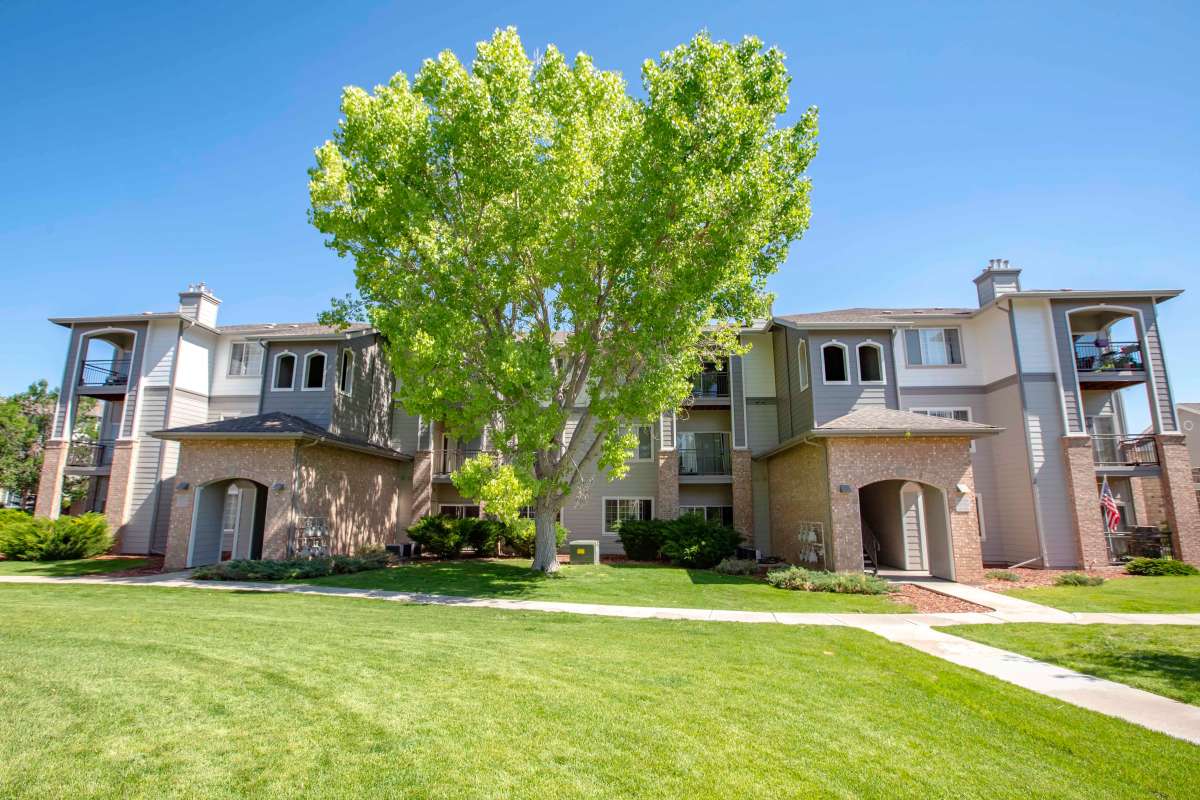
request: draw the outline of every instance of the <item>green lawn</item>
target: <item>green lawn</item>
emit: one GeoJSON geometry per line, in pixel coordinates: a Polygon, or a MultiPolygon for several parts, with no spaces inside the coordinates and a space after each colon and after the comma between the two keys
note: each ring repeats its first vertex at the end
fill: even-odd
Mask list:
{"type": "Polygon", "coordinates": [[[1192,745],[1053,700],[853,629],[618,619],[402,604],[312,596],[101,586],[0,585],[0,797],[116,797],[695,798],[828,797],[861,798],[1192,798],[1200,781],[1200,751],[1192,745]]]}
{"type": "Polygon", "coordinates": [[[306,582],[321,585],[427,593],[460,596],[686,608],[797,612],[864,612],[887,613],[912,611],[912,607],[894,602],[885,597],[781,590],[749,577],[721,575],[709,570],[693,570],[648,564],[603,564],[596,566],[564,566],[557,577],[549,577],[531,572],[528,560],[468,560],[462,561],[416,563],[389,569],[315,579],[306,582]]]}
{"type": "Polygon", "coordinates": [[[1132,577],[1112,579],[1097,587],[1048,587],[1011,590],[1005,593],[1018,598],[1073,612],[1181,613],[1200,613],[1200,576],[1182,577],[1164,576],[1160,577],[1132,577]]]}
{"type": "Polygon", "coordinates": [[[62,577],[71,577],[100,574],[117,571],[140,568],[146,565],[148,559],[130,558],[111,558],[109,559],[86,559],[43,562],[14,561],[0,560],[0,576],[19,575],[62,577]]]}
{"type": "Polygon", "coordinates": [[[1200,626],[1003,624],[993,625],[954,626],[939,629],[948,633],[1066,667],[1073,670],[1122,683],[1196,705],[1200,705],[1200,626]]]}

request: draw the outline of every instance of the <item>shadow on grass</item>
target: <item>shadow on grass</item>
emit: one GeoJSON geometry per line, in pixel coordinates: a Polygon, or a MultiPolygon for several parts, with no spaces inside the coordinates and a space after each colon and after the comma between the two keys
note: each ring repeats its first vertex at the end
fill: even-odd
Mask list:
{"type": "Polygon", "coordinates": [[[141,568],[147,563],[147,559],[131,558],[112,558],[110,559],[93,559],[35,562],[7,562],[29,566],[12,572],[12,574],[36,575],[50,577],[77,577],[106,574],[112,572],[141,568]]]}
{"type": "Polygon", "coordinates": [[[1094,665],[1094,673],[1119,680],[1121,675],[1137,675],[1162,682],[1175,688],[1175,696],[1194,704],[1200,701],[1200,656],[1142,650],[1137,652],[1103,654],[1091,653],[1082,656],[1085,662],[1094,665]]]}

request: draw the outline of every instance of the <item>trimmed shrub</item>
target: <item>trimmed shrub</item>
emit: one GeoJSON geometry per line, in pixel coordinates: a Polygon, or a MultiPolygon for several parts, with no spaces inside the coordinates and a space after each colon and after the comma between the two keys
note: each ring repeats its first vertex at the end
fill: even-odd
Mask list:
{"type": "Polygon", "coordinates": [[[328,558],[302,559],[272,561],[268,560],[232,560],[200,567],[193,572],[192,577],[201,580],[238,581],[274,581],[297,580],[321,577],[333,574],[349,574],[382,568],[389,564],[390,556],[384,550],[365,550],[357,556],[338,555],[328,558]]]}
{"type": "Polygon", "coordinates": [[[812,571],[796,566],[788,566],[767,572],[766,581],[773,586],[783,589],[805,591],[815,591],[852,594],[881,595],[896,591],[897,587],[882,578],[860,573],[840,573],[821,571],[812,571]]]}
{"type": "Polygon", "coordinates": [[[657,561],[662,559],[662,547],[670,534],[671,522],[659,519],[637,520],[630,519],[622,522],[619,527],[618,534],[626,555],[629,559],[637,561],[657,561]]]}
{"type": "Polygon", "coordinates": [[[440,515],[422,517],[407,530],[408,537],[427,550],[442,558],[456,558],[466,544],[463,538],[463,529],[457,524],[458,520],[440,515]]]}
{"type": "Polygon", "coordinates": [[[730,575],[751,575],[756,573],[758,568],[757,560],[751,559],[726,558],[714,567],[714,571],[721,574],[730,575]]]}
{"type": "MultiPolygon", "coordinates": [[[[502,537],[505,548],[515,555],[525,558],[533,558],[536,541],[536,527],[533,519],[522,519],[513,525],[505,527],[502,537]]],[[[560,523],[556,523],[556,548],[562,548],[570,532],[560,523]]]]}
{"type": "Polygon", "coordinates": [[[1086,574],[1075,572],[1067,572],[1056,577],[1055,582],[1055,586],[1097,586],[1102,584],[1106,581],[1103,577],[1086,575],[1086,574]]]}
{"type": "Polygon", "coordinates": [[[1125,566],[1125,572],[1132,575],[1149,576],[1188,576],[1200,574],[1200,570],[1190,564],[1171,558],[1159,558],[1139,557],[1130,560],[1125,566]]]}
{"type": "Polygon", "coordinates": [[[486,556],[495,555],[497,544],[506,531],[506,526],[498,520],[487,518],[472,518],[466,517],[455,521],[464,546],[472,548],[476,556],[486,556]]]}
{"type": "Polygon", "coordinates": [[[1014,582],[1020,582],[1020,576],[1015,572],[1008,570],[990,570],[985,573],[985,577],[991,580],[996,580],[1014,582]]]}
{"type": "Polygon", "coordinates": [[[705,569],[713,567],[724,559],[734,554],[741,541],[741,536],[734,530],[714,521],[710,521],[698,514],[687,514],[667,526],[667,537],[661,548],[662,554],[679,566],[705,569]]]}
{"type": "Polygon", "coordinates": [[[48,561],[89,558],[102,554],[112,547],[112,540],[105,517],[97,513],[61,517],[55,520],[35,518],[21,511],[6,510],[0,517],[0,552],[10,559],[48,561]]]}

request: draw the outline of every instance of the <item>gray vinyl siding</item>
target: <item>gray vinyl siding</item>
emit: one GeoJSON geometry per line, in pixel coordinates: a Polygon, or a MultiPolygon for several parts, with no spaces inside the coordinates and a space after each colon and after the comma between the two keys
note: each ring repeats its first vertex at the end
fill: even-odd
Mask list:
{"type": "Polygon", "coordinates": [[[779,326],[774,329],[772,338],[777,404],[777,427],[780,440],[784,441],[811,430],[813,426],[811,379],[810,387],[802,390],[799,373],[798,348],[803,338],[802,332],[786,326],[779,326]]]}
{"type": "Polygon", "coordinates": [[[376,335],[353,338],[339,347],[333,368],[333,382],[338,381],[342,352],[348,349],[354,352],[354,379],[351,393],[347,395],[335,390],[333,397],[332,431],[337,434],[367,441],[378,446],[388,446],[393,388],[393,375],[376,335]]]}
{"type": "Polygon", "coordinates": [[[660,513],[657,506],[657,464],[654,460],[630,463],[626,478],[610,482],[603,474],[597,474],[586,487],[577,487],[563,508],[562,520],[569,533],[569,539],[596,539],[600,541],[602,554],[619,554],[623,553],[618,536],[602,534],[604,497],[635,497],[655,499],[654,514],[660,513]]]}
{"type": "Polygon", "coordinates": [[[410,415],[400,403],[393,403],[391,428],[389,446],[393,448],[409,454],[416,452],[419,448],[420,422],[419,417],[410,415]]]}
{"type": "Polygon", "coordinates": [[[809,356],[812,367],[812,402],[814,423],[818,426],[858,409],[872,407],[897,408],[895,381],[895,367],[889,330],[863,332],[811,331],[808,340],[809,356]],[[886,384],[860,384],[857,346],[870,341],[879,345],[883,352],[886,384]],[[822,346],[835,341],[845,346],[849,384],[828,384],[824,382],[822,346]]]}
{"type": "Polygon", "coordinates": [[[1144,334],[1146,347],[1146,357],[1149,367],[1152,371],[1155,382],[1153,389],[1154,398],[1163,430],[1173,432],[1179,430],[1171,388],[1165,362],[1165,357],[1154,306],[1148,302],[1141,305],[1146,327],[1144,334]]]}
{"type": "Polygon", "coordinates": [[[730,389],[733,448],[747,448],[745,399],[744,388],[744,375],[742,359],[740,356],[732,356],[729,364],[730,374],[730,389]]]}
{"type": "Polygon", "coordinates": [[[337,345],[325,344],[271,342],[268,348],[264,365],[264,381],[262,405],[262,413],[281,412],[300,417],[312,423],[327,428],[331,427],[337,345]],[[324,390],[303,391],[305,357],[315,350],[326,355],[325,371],[326,377],[324,390]],[[287,351],[297,357],[296,367],[295,388],[291,390],[272,390],[276,365],[276,355],[287,351]]]}
{"type": "Polygon", "coordinates": [[[219,421],[222,417],[227,418],[252,416],[258,414],[261,400],[260,395],[241,395],[239,396],[213,396],[209,398],[208,411],[206,421],[211,422],[219,421]]]}
{"type": "Polygon", "coordinates": [[[146,390],[142,399],[136,454],[132,469],[130,493],[129,518],[121,536],[121,552],[134,553],[148,553],[151,547],[159,476],[159,468],[163,442],[150,436],[150,432],[162,430],[165,426],[168,397],[170,393],[168,387],[153,387],[146,390]]]}
{"type": "Polygon", "coordinates": [[[754,536],[755,548],[765,555],[771,552],[770,527],[769,473],[767,464],[760,462],[752,462],[751,468],[752,484],[752,502],[754,521],[754,536]]]}
{"type": "MultiPolygon", "coordinates": [[[[159,466],[153,500],[156,507],[153,517],[150,550],[157,553],[165,552],[170,521],[170,511],[178,465],[180,443],[159,440],[159,466]]],[[[168,412],[169,418],[165,427],[172,428],[204,423],[209,420],[209,398],[176,388],[171,396],[168,412]]]]}
{"type": "Polygon", "coordinates": [[[1078,555],[1074,523],[1067,499],[1069,495],[1061,439],[1066,433],[1062,426],[1058,387],[1056,382],[1047,380],[1029,380],[1029,376],[1025,376],[1026,422],[1028,428],[1030,453],[1048,565],[1052,567],[1077,567],[1078,555]]]}
{"type": "Polygon", "coordinates": [[[978,465],[988,464],[990,468],[983,499],[984,521],[987,534],[983,544],[984,559],[989,562],[1017,563],[1040,556],[1037,532],[1037,522],[1034,512],[1029,456],[1026,443],[1020,388],[1015,381],[1003,382],[987,394],[987,416],[980,420],[1004,428],[1003,434],[980,441],[974,461],[978,465]]]}
{"type": "Polygon", "coordinates": [[[747,398],[746,403],[748,435],[748,441],[749,447],[753,453],[760,453],[775,447],[780,442],[778,427],[778,415],[775,398],[747,398]]]}

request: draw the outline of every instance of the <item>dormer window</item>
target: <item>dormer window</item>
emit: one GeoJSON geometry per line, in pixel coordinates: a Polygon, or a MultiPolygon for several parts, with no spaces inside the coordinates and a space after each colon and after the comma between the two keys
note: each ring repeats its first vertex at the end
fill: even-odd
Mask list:
{"type": "Polygon", "coordinates": [[[276,356],[272,386],[273,391],[284,391],[293,390],[295,385],[296,357],[293,353],[284,352],[276,356]]]}
{"type": "Polygon", "coordinates": [[[305,372],[303,390],[308,391],[319,391],[325,389],[325,376],[326,358],[325,354],[318,351],[309,353],[305,358],[305,372]]]}
{"type": "Polygon", "coordinates": [[[341,393],[348,395],[352,395],[354,372],[354,351],[348,348],[342,351],[340,362],[339,371],[338,388],[341,393]]]}
{"type": "Polygon", "coordinates": [[[823,345],[821,349],[822,357],[824,384],[842,384],[849,383],[847,360],[847,351],[846,346],[838,342],[831,342],[823,345]]]}
{"type": "Polygon", "coordinates": [[[857,346],[859,378],[861,384],[880,384],[885,383],[885,374],[883,349],[879,344],[872,342],[865,342],[857,346]]]}

